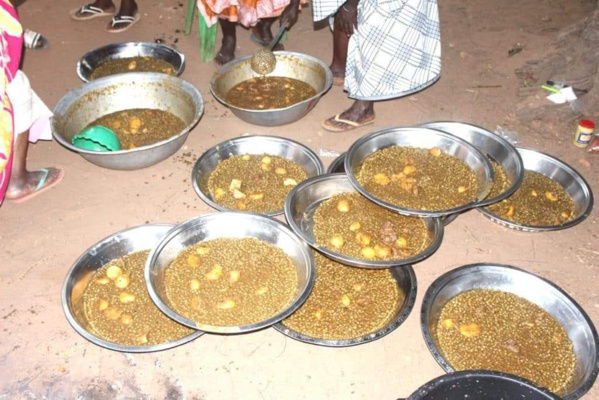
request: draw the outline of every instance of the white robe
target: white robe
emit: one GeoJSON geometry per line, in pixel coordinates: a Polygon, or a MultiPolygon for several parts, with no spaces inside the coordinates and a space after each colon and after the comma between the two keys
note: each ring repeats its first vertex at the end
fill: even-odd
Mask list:
{"type": "MultiPolygon", "coordinates": [[[[344,87],[350,98],[372,101],[388,99],[408,95],[431,85],[439,79],[441,70],[441,54],[440,31],[437,0],[360,0],[358,4],[358,25],[349,41],[344,87]]],[[[333,15],[346,2],[339,0],[313,0],[313,16],[315,22],[333,15]]]]}

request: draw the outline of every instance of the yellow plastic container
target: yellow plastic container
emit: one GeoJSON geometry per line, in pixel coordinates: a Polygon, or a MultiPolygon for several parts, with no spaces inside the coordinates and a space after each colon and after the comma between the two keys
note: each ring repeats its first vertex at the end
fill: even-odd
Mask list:
{"type": "Polygon", "coordinates": [[[593,121],[584,119],[580,121],[577,129],[575,134],[573,144],[578,147],[583,148],[588,146],[592,138],[595,127],[595,123],[593,121]]]}

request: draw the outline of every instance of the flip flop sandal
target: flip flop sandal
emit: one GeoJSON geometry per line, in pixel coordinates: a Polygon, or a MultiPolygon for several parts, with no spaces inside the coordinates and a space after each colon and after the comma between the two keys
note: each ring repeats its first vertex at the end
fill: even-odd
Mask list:
{"type": "Polygon", "coordinates": [[[70,13],[71,18],[75,20],[81,20],[79,21],[94,19],[94,18],[110,16],[114,15],[114,10],[110,11],[106,11],[101,8],[88,4],[77,9],[71,10],[70,13]]]}
{"type": "Polygon", "coordinates": [[[106,31],[110,33],[119,33],[127,30],[132,27],[135,23],[139,21],[140,17],[138,13],[133,16],[114,16],[108,26],[106,27],[106,31]]]}
{"type": "Polygon", "coordinates": [[[29,200],[44,192],[60,183],[64,177],[64,170],[57,168],[43,168],[38,171],[42,171],[42,175],[38,184],[35,190],[22,197],[12,200],[12,202],[18,204],[29,200]],[[48,177],[51,169],[55,169],[58,170],[58,176],[54,182],[47,184],[46,183],[48,177]]]}
{"type": "Polygon", "coordinates": [[[25,29],[23,34],[24,44],[26,48],[33,49],[43,49],[48,46],[48,42],[46,38],[45,38],[39,33],[26,29],[25,29]]]}
{"type": "Polygon", "coordinates": [[[357,122],[340,118],[340,114],[338,114],[333,117],[327,119],[322,122],[321,126],[326,130],[334,132],[342,132],[350,130],[374,123],[375,117],[373,116],[366,120],[361,122],[357,122]]]}

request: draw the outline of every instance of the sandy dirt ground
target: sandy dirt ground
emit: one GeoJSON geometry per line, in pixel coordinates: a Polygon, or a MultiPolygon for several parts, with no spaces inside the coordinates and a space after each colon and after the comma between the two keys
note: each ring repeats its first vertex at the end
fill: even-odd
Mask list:
{"type": "MultiPolygon", "coordinates": [[[[53,141],[30,146],[28,164],[31,169],[57,165],[67,172],[61,184],[21,205],[7,201],[0,210],[0,366],[0,399],[359,399],[394,399],[408,396],[422,384],[444,373],[425,346],[420,325],[420,308],[425,291],[438,276],[461,265],[481,262],[504,263],[525,269],[557,283],[584,308],[595,325],[599,325],[599,237],[598,215],[595,210],[584,222],[568,230],[540,233],[524,233],[501,227],[476,210],[463,214],[445,229],[444,241],[436,254],[414,266],[418,289],[415,307],[405,322],[388,336],[365,345],[347,348],[326,348],[296,342],[271,328],[248,334],[231,336],[206,335],[175,349],[155,353],[126,354],[103,349],[82,338],[68,323],[61,306],[61,291],[67,271],[83,251],[106,236],[126,228],[147,223],[177,223],[213,210],[194,193],[189,179],[194,161],[208,148],[224,140],[247,134],[277,135],[294,139],[320,153],[325,166],[364,134],[389,126],[405,126],[438,120],[461,121],[496,130],[499,126],[517,136],[517,144],[552,154],[576,168],[599,195],[599,155],[591,155],[571,145],[576,123],[546,124],[541,120],[524,126],[513,113],[521,98],[522,80],[516,78],[515,70],[542,56],[546,45],[564,28],[591,13],[595,0],[522,0],[511,5],[483,0],[449,0],[440,2],[443,50],[442,79],[431,88],[412,96],[376,104],[377,119],[373,125],[346,133],[331,133],[321,130],[320,121],[345,109],[351,102],[339,87],[333,87],[304,119],[283,127],[258,127],[241,121],[210,95],[209,80],[216,69],[214,64],[200,62],[197,19],[190,37],[182,34],[186,2],[140,0],[141,21],[131,29],[118,35],[104,32],[107,18],[78,23],[69,18],[68,11],[81,5],[77,0],[28,0],[18,9],[24,26],[43,33],[51,44],[47,50],[26,51],[23,67],[39,95],[53,108],[63,95],[82,84],[75,72],[76,61],[88,50],[116,41],[153,41],[159,39],[185,53],[188,65],[182,77],[197,87],[205,99],[205,113],[179,152],[159,164],[142,170],[127,172],[99,168],[53,141]],[[519,45],[523,50],[511,56],[508,52],[519,45]]],[[[287,49],[312,55],[330,62],[333,41],[328,29],[313,29],[310,8],[305,8],[285,44],[287,49]]],[[[237,56],[249,55],[257,50],[247,31],[239,28],[237,56]]],[[[584,399],[599,399],[599,385],[595,384],[584,399]]],[[[538,87],[537,100],[543,101],[544,92],[538,87]]]]}

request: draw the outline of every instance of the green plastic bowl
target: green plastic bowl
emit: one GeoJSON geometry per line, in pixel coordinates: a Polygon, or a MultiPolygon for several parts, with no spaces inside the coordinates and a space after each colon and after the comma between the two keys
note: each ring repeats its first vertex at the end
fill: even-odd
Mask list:
{"type": "Polygon", "coordinates": [[[111,151],[117,151],[121,149],[120,141],[114,131],[101,125],[95,125],[85,129],[80,133],[74,136],[72,140],[72,144],[77,147],[85,150],[102,152],[111,151]]]}

